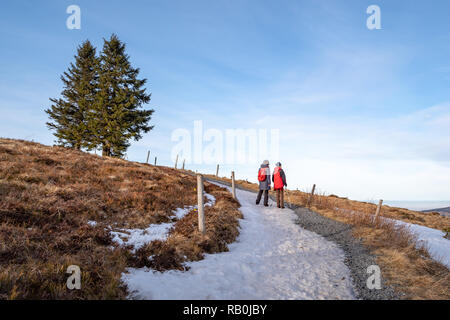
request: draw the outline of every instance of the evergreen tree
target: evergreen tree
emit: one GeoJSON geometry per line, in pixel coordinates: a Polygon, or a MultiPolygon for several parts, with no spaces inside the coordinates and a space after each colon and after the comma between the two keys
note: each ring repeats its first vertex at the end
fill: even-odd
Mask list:
{"type": "Polygon", "coordinates": [[[125,52],[125,44],[120,41],[114,33],[109,40],[104,39],[104,45],[100,56],[101,66],[100,65],[98,92],[96,102],[89,116],[89,127],[93,135],[88,144],[88,149],[101,148],[103,156],[109,156],[122,157],[130,144],[129,139],[140,140],[142,133],[150,131],[153,127],[148,125],[154,110],[144,110],[142,106],[150,101],[150,94],[146,94],[144,86],[147,79],[138,79],[139,69],[132,67],[129,61],[129,57],[125,52]]]}
{"type": "Polygon", "coordinates": [[[75,59],[75,64],[71,63],[69,69],[61,76],[64,86],[62,93],[62,98],[49,100],[53,103],[49,109],[45,110],[51,121],[46,123],[50,129],[55,130],[54,134],[57,139],[58,144],[78,149],[88,146],[87,142],[91,139],[88,124],[88,120],[89,110],[96,101],[98,82],[99,60],[96,56],[96,50],[88,40],[78,47],[75,59]]]}

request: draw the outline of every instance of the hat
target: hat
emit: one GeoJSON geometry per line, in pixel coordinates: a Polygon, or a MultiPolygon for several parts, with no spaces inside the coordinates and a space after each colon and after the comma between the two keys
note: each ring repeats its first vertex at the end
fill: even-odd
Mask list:
{"type": "Polygon", "coordinates": [[[277,161],[276,166],[281,167],[282,166],[280,162],[278,162],[277,161]]]}
{"type": "Polygon", "coordinates": [[[269,165],[269,161],[268,160],[264,160],[262,164],[265,165],[269,165]]]}

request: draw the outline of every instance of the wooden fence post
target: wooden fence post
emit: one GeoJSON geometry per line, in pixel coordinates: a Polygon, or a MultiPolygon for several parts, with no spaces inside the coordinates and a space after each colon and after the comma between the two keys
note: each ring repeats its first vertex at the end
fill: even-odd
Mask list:
{"type": "Polygon", "coordinates": [[[383,201],[384,200],[380,199],[376,210],[375,216],[375,220],[377,219],[381,211],[383,201]]]}
{"type": "Polygon", "coordinates": [[[155,159],[154,163],[155,167],[157,163],[157,157],[155,155],[155,159]]]}
{"type": "Polygon", "coordinates": [[[198,200],[198,219],[199,231],[203,234],[205,234],[205,226],[204,213],[203,184],[203,177],[200,173],[197,176],[197,188],[198,196],[197,194],[198,200]]]}
{"type": "Polygon", "coordinates": [[[216,171],[216,177],[218,177],[219,169],[219,164],[217,164],[216,171]]]}
{"type": "Polygon", "coordinates": [[[236,198],[235,182],[235,175],[234,171],[231,172],[232,188],[232,195],[235,200],[236,198]]]}
{"type": "Polygon", "coordinates": [[[178,155],[177,153],[175,164],[175,167],[173,168],[177,169],[178,155]]]}
{"type": "Polygon", "coordinates": [[[315,190],[316,186],[317,185],[313,184],[312,190],[310,195],[308,199],[307,206],[307,207],[311,207],[309,206],[311,205],[315,190]]]}
{"type": "Polygon", "coordinates": [[[147,163],[148,164],[150,153],[150,149],[147,154],[146,164],[147,163]]]}
{"type": "Polygon", "coordinates": [[[183,159],[182,170],[185,170],[185,159],[183,159]]]}

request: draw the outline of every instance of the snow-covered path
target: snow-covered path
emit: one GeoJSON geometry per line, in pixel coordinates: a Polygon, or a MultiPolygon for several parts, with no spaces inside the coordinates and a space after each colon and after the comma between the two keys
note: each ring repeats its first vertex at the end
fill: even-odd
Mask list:
{"type": "Polygon", "coordinates": [[[128,269],[129,273],[124,273],[122,279],[127,285],[131,293],[130,298],[139,299],[354,299],[349,270],[344,263],[344,252],[333,243],[316,234],[303,229],[294,223],[297,215],[289,209],[279,209],[271,202],[272,207],[256,206],[254,202],[256,194],[241,190],[236,190],[238,199],[242,205],[241,210],[245,218],[240,221],[240,234],[236,242],[229,245],[229,252],[206,255],[204,260],[189,263],[191,270],[184,272],[171,270],[163,273],[150,270],[146,268],[138,269],[128,269]]]}

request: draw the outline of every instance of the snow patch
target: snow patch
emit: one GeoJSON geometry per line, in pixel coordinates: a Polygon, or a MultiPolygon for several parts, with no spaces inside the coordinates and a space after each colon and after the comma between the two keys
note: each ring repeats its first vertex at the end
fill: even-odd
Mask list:
{"type": "Polygon", "coordinates": [[[152,241],[157,240],[165,241],[166,240],[170,230],[173,226],[173,223],[163,223],[159,224],[151,224],[148,228],[144,229],[121,229],[121,231],[109,231],[113,238],[112,240],[120,245],[124,245],[126,246],[130,245],[134,247],[134,251],[142,247],[146,244],[152,241]]]}
{"type": "Polygon", "coordinates": [[[172,211],[172,213],[175,215],[171,216],[171,218],[175,218],[178,220],[182,219],[185,215],[186,215],[192,210],[197,208],[197,206],[187,206],[183,208],[178,208],[172,211]]]}
{"type": "Polygon", "coordinates": [[[205,192],[206,199],[207,197],[207,203],[206,201],[205,206],[213,206],[215,204],[216,200],[214,196],[210,194],[206,193],[205,192]]]}
{"type": "Polygon", "coordinates": [[[90,220],[86,223],[89,225],[93,227],[97,225],[97,222],[95,221],[90,220]]]}
{"type": "Polygon", "coordinates": [[[444,232],[439,230],[419,225],[396,220],[396,224],[405,226],[418,236],[418,240],[420,244],[424,244],[433,259],[442,263],[450,269],[450,240],[444,238],[445,234],[444,232]]]}

